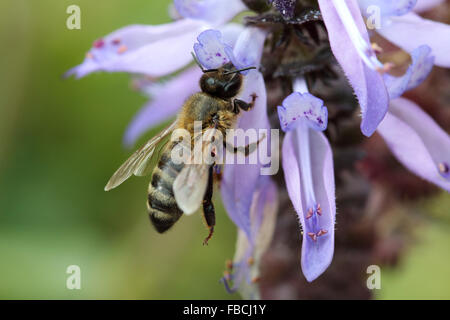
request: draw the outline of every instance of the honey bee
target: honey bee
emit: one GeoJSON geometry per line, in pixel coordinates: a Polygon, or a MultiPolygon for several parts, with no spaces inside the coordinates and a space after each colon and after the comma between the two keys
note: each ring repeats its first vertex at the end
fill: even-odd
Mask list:
{"type": "MultiPolygon", "coordinates": [[[[216,69],[204,70],[199,63],[195,60],[203,72],[200,82],[201,92],[196,93],[187,99],[175,121],[150,140],[133,154],[113,175],[105,187],[105,192],[115,188],[133,175],[140,176],[146,175],[150,168],[151,161],[159,144],[176,129],[182,128],[194,135],[194,121],[202,121],[202,133],[209,129],[220,131],[224,138],[227,130],[233,128],[241,111],[247,111],[252,108],[257,98],[255,94],[251,95],[252,99],[250,103],[235,98],[243,87],[243,71],[256,68],[252,67],[238,70],[230,63],[216,69]]],[[[183,213],[190,214],[194,212],[202,205],[204,219],[209,230],[209,234],[202,243],[206,244],[213,234],[215,223],[215,209],[212,201],[213,189],[214,164],[179,164],[175,163],[171,157],[171,151],[180,141],[170,141],[163,146],[159,161],[152,173],[151,181],[149,185],[147,206],[150,219],[156,230],[160,233],[165,232],[177,222],[183,213]]],[[[244,149],[245,156],[249,154],[251,147],[247,145],[244,149]]],[[[242,148],[231,147],[233,152],[242,151],[242,148]]],[[[224,143],[225,147],[230,151],[230,146],[224,143]]]]}

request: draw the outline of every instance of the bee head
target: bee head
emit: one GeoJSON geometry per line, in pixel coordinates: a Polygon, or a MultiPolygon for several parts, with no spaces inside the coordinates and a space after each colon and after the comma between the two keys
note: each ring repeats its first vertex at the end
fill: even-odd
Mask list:
{"type": "Polygon", "coordinates": [[[243,76],[239,73],[246,70],[253,69],[255,67],[238,70],[237,71],[231,62],[218,69],[203,70],[204,73],[200,80],[200,86],[203,92],[207,93],[219,98],[226,99],[230,99],[238,94],[242,86],[243,80],[243,76]]]}

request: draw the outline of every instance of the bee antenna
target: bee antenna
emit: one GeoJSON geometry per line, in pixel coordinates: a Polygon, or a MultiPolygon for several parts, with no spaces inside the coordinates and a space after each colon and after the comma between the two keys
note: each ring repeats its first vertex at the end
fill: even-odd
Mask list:
{"type": "Polygon", "coordinates": [[[257,68],[253,66],[254,67],[249,67],[233,71],[230,71],[223,74],[227,75],[229,74],[238,73],[244,71],[255,69],[257,69],[257,68]]]}
{"type": "Polygon", "coordinates": [[[203,72],[205,71],[203,67],[200,63],[195,54],[193,53],[195,52],[191,52],[191,54],[195,62],[200,68],[203,72]]]}
{"type": "Polygon", "coordinates": [[[191,54],[196,64],[199,66],[203,73],[211,72],[215,72],[219,70],[217,69],[204,69],[203,67],[194,53],[195,52],[191,52],[191,54]]]}

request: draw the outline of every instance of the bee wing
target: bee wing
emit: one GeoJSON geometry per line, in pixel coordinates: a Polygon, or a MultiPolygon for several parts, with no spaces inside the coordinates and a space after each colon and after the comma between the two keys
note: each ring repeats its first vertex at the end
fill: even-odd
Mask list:
{"type": "Polygon", "coordinates": [[[185,214],[189,215],[195,212],[200,206],[203,200],[206,190],[208,181],[209,165],[205,164],[187,164],[177,176],[174,182],[173,187],[175,199],[179,207],[185,214]]]}
{"type": "Polygon", "coordinates": [[[140,176],[144,175],[147,173],[150,161],[155,151],[156,147],[162,139],[172,132],[176,127],[177,121],[175,121],[147,142],[144,146],[139,149],[128,158],[119,168],[113,175],[110,179],[105,187],[105,191],[108,191],[118,186],[133,175],[140,176]]]}
{"type": "MultiPolygon", "coordinates": [[[[205,159],[214,147],[212,145],[213,138],[217,132],[217,129],[207,131],[203,138],[202,145],[202,154],[199,158],[192,155],[191,163],[185,165],[174,181],[173,187],[175,199],[179,207],[185,214],[189,215],[195,212],[201,205],[207,188],[209,169],[212,164],[208,163],[205,159]],[[204,161],[200,164],[195,164],[194,159],[200,158],[204,161]]],[[[196,141],[202,137],[194,137],[196,141]]]]}

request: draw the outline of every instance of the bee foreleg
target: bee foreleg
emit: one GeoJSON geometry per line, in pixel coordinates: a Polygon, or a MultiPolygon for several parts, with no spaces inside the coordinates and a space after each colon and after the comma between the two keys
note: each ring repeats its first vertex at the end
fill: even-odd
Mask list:
{"type": "Polygon", "coordinates": [[[205,195],[203,201],[203,215],[208,228],[209,228],[209,232],[208,236],[204,240],[202,244],[207,245],[212,236],[214,231],[215,221],[215,211],[214,206],[212,201],[213,189],[213,180],[214,166],[211,166],[209,170],[208,183],[205,195]]]}
{"type": "Polygon", "coordinates": [[[252,97],[252,101],[249,103],[239,99],[234,99],[233,102],[233,112],[237,114],[241,111],[240,110],[248,111],[248,110],[252,109],[255,103],[257,96],[254,92],[251,96],[252,97]]]}
{"type": "Polygon", "coordinates": [[[261,138],[256,142],[249,144],[244,147],[240,146],[241,147],[236,147],[227,142],[224,141],[224,147],[226,150],[231,152],[235,154],[238,152],[243,153],[246,157],[248,156],[255,151],[259,144],[266,136],[265,133],[262,138],[261,138]]]}

